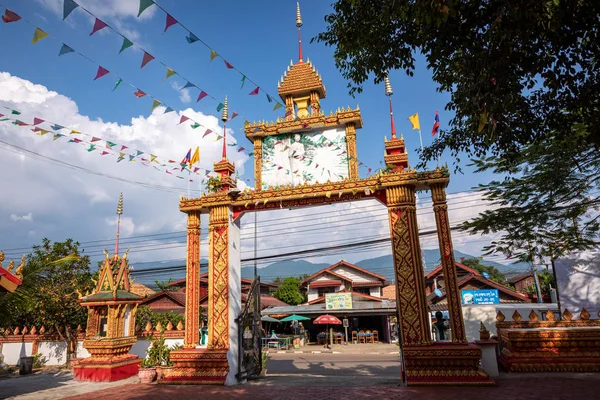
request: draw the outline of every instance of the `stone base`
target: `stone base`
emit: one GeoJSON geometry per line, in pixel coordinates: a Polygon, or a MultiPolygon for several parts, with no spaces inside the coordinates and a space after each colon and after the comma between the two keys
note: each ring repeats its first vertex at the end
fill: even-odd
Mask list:
{"type": "Polygon", "coordinates": [[[79,359],[73,361],[73,371],[74,379],[78,381],[109,382],[125,379],[137,375],[142,360],[135,355],[131,355],[120,360],[100,361],[89,359],[79,359]]]}
{"type": "Polygon", "coordinates": [[[163,377],[157,382],[160,384],[185,384],[208,385],[224,385],[227,376],[229,372],[229,366],[227,358],[227,349],[189,348],[170,352],[170,360],[174,363],[173,367],[163,369],[163,377]]]}
{"type": "Polygon", "coordinates": [[[403,348],[406,372],[407,386],[428,385],[468,385],[475,386],[494,385],[495,381],[488,376],[479,366],[481,358],[481,350],[478,346],[471,344],[457,344],[440,342],[429,346],[412,346],[403,348]]]}

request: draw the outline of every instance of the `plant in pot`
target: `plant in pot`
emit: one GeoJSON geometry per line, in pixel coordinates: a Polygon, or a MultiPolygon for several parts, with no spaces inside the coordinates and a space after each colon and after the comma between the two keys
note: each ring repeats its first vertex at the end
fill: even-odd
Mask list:
{"type": "Polygon", "coordinates": [[[157,338],[152,338],[152,343],[149,349],[148,349],[146,358],[142,361],[138,375],[140,378],[141,383],[151,383],[156,378],[161,379],[162,375],[162,367],[166,367],[172,365],[170,361],[170,353],[171,349],[166,345],[164,336],[162,334],[157,338]]]}

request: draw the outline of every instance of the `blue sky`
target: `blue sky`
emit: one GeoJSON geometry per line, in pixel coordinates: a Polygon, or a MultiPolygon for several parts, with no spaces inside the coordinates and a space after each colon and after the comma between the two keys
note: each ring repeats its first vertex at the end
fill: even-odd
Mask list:
{"type": "MultiPolygon", "coordinates": [[[[94,81],[97,67],[74,53],[58,56],[62,41],[178,111],[190,108],[208,121],[210,115],[217,116],[217,101],[207,98],[195,103],[199,90],[191,89],[188,97],[177,89],[186,83],[177,76],[163,82],[166,72],[159,59],[218,99],[229,98],[230,110],[241,114],[227,126],[242,146],[251,147],[242,130],[244,120],[274,120],[283,114],[282,109],[274,112],[264,93],[254,96],[247,95],[255,87],[248,81],[241,90],[241,75],[226,68],[219,58],[210,63],[210,51],[199,42],[189,45],[185,39],[187,32],[175,24],[164,34],[165,14],[153,6],[137,18],[138,0],[80,1],[102,19],[157,58],[141,69],[142,52],[133,47],[118,55],[123,39],[107,28],[89,37],[94,21],[80,9],[75,9],[66,21],[62,20],[62,0],[1,0],[2,4],[58,39],[46,38],[32,46],[33,26],[23,21],[0,25],[2,52],[0,71],[11,74],[6,80],[8,87],[20,78],[19,88],[32,98],[23,103],[13,97],[0,103],[16,107],[26,103],[30,113],[37,113],[64,125],[85,119],[83,124],[120,140],[119,135],[138,129],[131,139],[162,157],[180,160],[188,148],[203,144],[210,148],[202,155],[207,165],[212,164],[211,155],[217,156],[217,143],[207,144],[201,138],[203,131],[177,126],[175,114],[151,116],[152,100],[148,97],[137,99],[130,87],[122,85],[112,93],[116,77],[109,75],[94,81]],[[45,100],[37,103],[26,80],[47,89],[45,100]],[[63,109],[48,110],[50,104],[60,104],[63,109]],[[145,128],[153,131],[144,138],[145,128]]],[[[28,246],[43,237],[72,237],[84,241],[110,237],[114,227],[107,217],[113,215],[119,191],[126,191],[126,208],[133,221],[122,237],[184,229],[185,217],[178,213],[175,196],[154,199],[141,189],[132,196],[128,186],[97,178],[83,178],[75,174],[71,179],[89,184],[69,198],[60,185],[74,186],[72,182],[57,178],[38,161],[30,161],[26,167],[14,171],[13,182],[8,191],[22,195],[11,210],[7,204],[0,217],[10,221],[0,232],[5,247],[28,246]],[[26,208],[25,195],[41,187],[63,212],[26,208]],[[155,215],[165,209],[169,211],[161,223],[155,215]],[[83,216],[93,230],[79,226],[83,216]],[[77,203],[77,211],[67,203],[77,203]]],[[[298,53],[295,23],[295,1],[259,1],[202,2],[187,0],[160,0],[159,4],[227,60],[272,95],[277,97],[277,82],[291,61],[296,62],[298,53]]],[[[332,49],[317,43],[310,43],[310,39],[326,28],[324,16],[331,11],[329,2],[302,1],[304,57],[308,57],[320,73],[327,89],[327,98],[320,103],[326,113],[341,107],[360,105],[364,127],[357,134],[359,159],[374,170],[382,166],[385,136],[390,136],[388,101],[382,84],[367,83],[362,93],[353,98],[348,95],[347,84],[335,67],[332,49]]],[[[429,144],[435,111],[439,110],[442,130],[452,116],[443,109],[450,96],[438,93],[422,57],[417,57],[417,69],[412,79],[399,71],[391,71],[390,77],[394,90],[394,109],[397,131],[404,134],[411,164],[416,165],[419,140],[417,131],[413,131],[407,117],[419,112],[424,144],[429,144]]],[[[74,164],[93,169],[116,171],[145,182],[156,182],[185,189],[185,184],[147,169],[108,166],[92,154],[79,154],[71,160],[74,164]]],[[[47,155],[59,154],[70,161],[72,149],[57,143],[40,145],[40,138],[22,135],[20,128],[4,125],[3,138],[18,138],[22,146],[36,149],[47,155]]],[[[461,156],[464,175],[452,175],[448,193],[466,192],[478,183],[489,181],[490,175],[472,174],[461,156]]],[[[253,179],[252,162],[236,154],[244,179],[253,179]]],[[[452,166],[453,160],[446,155],[441,161],[452,166]]],[[[361,177],[366,175],[366,169],[360,169],[361,177]]],[[[463,210],[458,220],[466,218],[463,210]]],[[[461,250],[476,252],[473,247],[461,250]]],[[[219,121],[213,119],[217,131],[219,121]]]]}

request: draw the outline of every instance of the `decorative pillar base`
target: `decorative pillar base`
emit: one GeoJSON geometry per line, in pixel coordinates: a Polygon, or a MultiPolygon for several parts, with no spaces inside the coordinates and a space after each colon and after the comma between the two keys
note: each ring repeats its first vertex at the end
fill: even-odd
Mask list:
{"type": "Polygon", "coordinates": [[[83,346],[92,356],[84,359],[77,359],[72,362],[74,379],[79,381],[110,382],[128,378],[137,375],[142,361],[137,355],[127,353],[137,341],[137,337],[123,337],[125,338],[103,339],[87,339],[83,341],[83,346]]]}
{"type": "Polygon", "coordinates": [[[157,382],[160,384],[185,384],[208,385],[224,385],[227,376],[229,372],[229,365],[227,357],[227,353],[228,349],[221,349],[189,348],[170,352],[170,360],[174,363],[173,367],[163,369],[163,377],[157,382]]]}
{"type": "Polygon", "coordinates": [[[73,361],[73,376],[76,381],[109,382],[125,379],[138,375],[140,363],[143,361],[135,355],[129,355],[127,359],[107,361],[102,361],[87,359],[78,359],[73,361]]]}
{"type": "Polygon", "coordinates": [[[481,358],[481,350],[478,346],[471,344],[456,344],[443,342],[427,346],[405,346],[403,350],[406,369],[407,386],[452,385],[465,385],[476,386],[495,385],[495,381],[488,376],[479,366],[481,358]]]}

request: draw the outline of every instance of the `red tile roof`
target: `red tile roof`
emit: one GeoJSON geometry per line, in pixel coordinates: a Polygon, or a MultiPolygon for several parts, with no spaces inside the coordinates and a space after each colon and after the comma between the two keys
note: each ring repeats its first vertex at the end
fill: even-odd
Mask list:
{"type": "Polygon", "coordinates": [[[301,282],[302,286],[316,277],[324,273],[329,273],[347,281],[352,282],[352,280],[347,277],[341,275],[334,272],[333,273],[333,269],[343,264],[343,265],[366,274],[374,277],[380,280],[384,281],[386,280],[385,276],[379,275],[350,263],[343,260],[340,261],[315,273],[301,282]]]}
{"type": "MultiPolygon", "coordinates": [[[[476,270],[458,262],[455,262],[456,266],[461,269],[471,274],[481,276],[481,273],[476,270]]],[[[442,265],[440,265],[426,275],[425,279],[430,279],[441,271],[443,270],[442,265]]]]}
{"type": "MultiPolygon", "coordinates": [[[[467,284],[470,280],[476,280],[487,285],[499,290],[499,291],[524,302],[532,302],[527,296],[517,292],[505,286],[491,280],[485,278],[479,275],[470,274],[465,276],[460,280],[458,282],[458,287],[459,289],[467,284]]],[[[434,292],[426,297],[429,304],[433,299],[437,297],[434,292]]],[[[438,298],[438,302],[446,297],[446,290],[442,288],[442,296],[438,298]]]]}
{"type": "Polygon", "coordinates": [[[384,283],[380,281],[372,281],[354,282],[353,280],[352,285],[352,287],[382,287],[384,283]]]}
{"type": "Polygon", "coordinates": [[[314,281],[309,284],[311,288],[335,287],[341,286],[342,284],[342,280],[317,280],[319,281],[314,281]]]}

